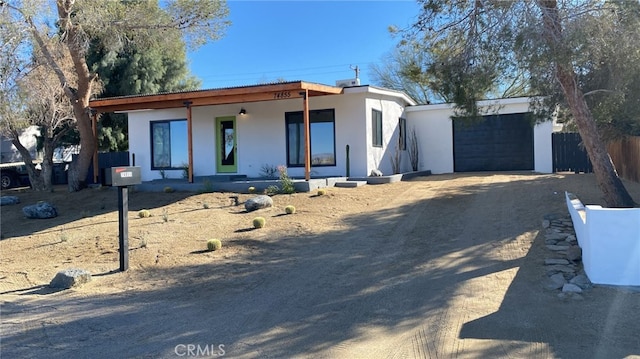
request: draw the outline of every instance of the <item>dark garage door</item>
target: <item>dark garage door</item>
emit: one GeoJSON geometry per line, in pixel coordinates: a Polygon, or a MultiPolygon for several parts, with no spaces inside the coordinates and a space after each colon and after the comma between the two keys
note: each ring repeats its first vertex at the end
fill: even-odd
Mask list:
{"type": "Polygon", "coordinates": [[[526,113],[519,114],[497,115],[485,116],[484,120],[470,123],[461,119],[453,119],[454,172],[487,171],[534,170],[533,127],[526,113]]]}

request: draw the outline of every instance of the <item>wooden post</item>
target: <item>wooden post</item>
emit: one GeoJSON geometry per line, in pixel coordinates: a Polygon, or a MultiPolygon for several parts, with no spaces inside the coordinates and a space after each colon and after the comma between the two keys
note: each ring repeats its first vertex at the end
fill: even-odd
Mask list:
{"type": "Polygon", "coordinates": [[[191,106],[192,102],[190,101],[185,101],[184,104],[187,109],[187,116],[188,148],[188,182],[193,184],[193,153],[192,130],[192,110],[191,106]]]}
{"type": "Polygon", "coordinates": [[[93,180],[94,184],[98,183],[99,170],[98,155],[98,147],[97,124],[97,120],[98,112],[92,109],[91,113],[93,134],[96,146],[94,151],[93,158],[93,180]]]}
{"type": "Polygon", "coordinates": [[[303,96],[303,112],[304,124],[305,162],[305,180],[308,181],[310,180],[311,154],[310,151],[310,124],[309,115],[308,92],[306,89],[299,94],[303,96]]]}

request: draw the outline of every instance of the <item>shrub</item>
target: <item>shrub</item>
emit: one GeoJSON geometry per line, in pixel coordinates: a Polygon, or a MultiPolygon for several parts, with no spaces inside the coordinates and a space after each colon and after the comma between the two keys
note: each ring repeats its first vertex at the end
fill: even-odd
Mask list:
{"type": "Polygon", "coordinates": [[[262,228],[265,226],[266,222],[265,218],[263,217],[257,217],[253,219],[253,224],[254,228],[259,229],[257,228],[262,228]]]}
{"type": "Polygon", "coordinates": [[[292,205],[289,205],[285,207],[285,210],[286,214],[294,214],[296,212],[296,208],[292,205]]]}
{"type": "Polygon", "coordinates": [[[163,209],[162,218],[165,223],[169,221],[169,216],[168,211],[165,207],[165,209],[163,209]]]}
{"type": "Polygon", "coordinates": [[[324,189],[318,189],[317,194],[318,196],[322,196],[326,194],[328,192],[324,189]]]}
{"type": "Polygon", "coordinates": [[[248,192],[251,194],[255,193],[256,192],[256,188],[252,186],[248,188],[248,192]]]}
{"type": "Polygon", "coordinates": [[[280,190],[278,186],[274,185],[270,185],[265,189],[265,193],[268,195],[274,195],[280,193],[280,190]]]}
{"type": "Polygon", "coordinates": [[[222,245],[221,241],[218,239],[211,239],[207,241],[207,250],[210,251],[215,251],[221,249],[222,245]]]}
{"type": "Polygon", "coordinates": [[[203,186],[201,190],[204,193],[210,193],[214,192],[214,187],[212,183],[209,179],[205,179],[203,182],[203,186]]]}
{"type": "Polygon", "coordinates": [[[146,218],[151,217],[151,214],[149,210],[143,209],[138,212],[138,217],[141,218],[146,218]]]}
{"type": "Polygon", "coordinates": [[[206,203],[203,203],[203,208],[205,209],[209,209],[210,208],[208,203],[204,202],[206,203]]]}
{"type": "Polygon", "coordinates": [[[166,193],[170,193],[174,192],[174,189],[172,187],[168,186],[166,187],[164,187],[163,191],[166,193]]]}
{"type": "Polygon", "coordinates": [[[281,190],[282,193],[290,194],[295,193],[295,187],[293,182],[291,178],[288,176],[287,169],[284,165],[281,165],[277,167],[279,172],[279,181],[282,189],[281,190]]]}

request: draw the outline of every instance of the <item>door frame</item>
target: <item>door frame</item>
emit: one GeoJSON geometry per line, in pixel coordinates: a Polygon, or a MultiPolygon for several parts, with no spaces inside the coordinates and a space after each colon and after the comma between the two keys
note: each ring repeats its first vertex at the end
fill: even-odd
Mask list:
{"type": "Polygon", "coordinates": [[[224,116],[222,117],[216,117],[215,120],[216,142],[215,150],[216,164],[216,173],[237,173],[238,162],[237,149],[237,137],[236,116],[224,116]],[[234,165],[223,165],[222,160],[224,155],[223,153],[221,144],[224,142],[222,137],[221,128],[221,124],[225,121],[233,121],[234,137],[234,165]]]}

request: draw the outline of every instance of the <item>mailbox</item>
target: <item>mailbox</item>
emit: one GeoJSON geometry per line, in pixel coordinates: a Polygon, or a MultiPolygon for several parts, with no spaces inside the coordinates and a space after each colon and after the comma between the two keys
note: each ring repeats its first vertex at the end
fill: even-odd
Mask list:
{"type": "Polygon", "coordinates": [[[132,185],[141,184],[141,171],[140,167],[130,166],[124,167],[113,167],[105,169],[103,179],[103,185],[108,186],[113,186],[122,187],[132,185]]]}

